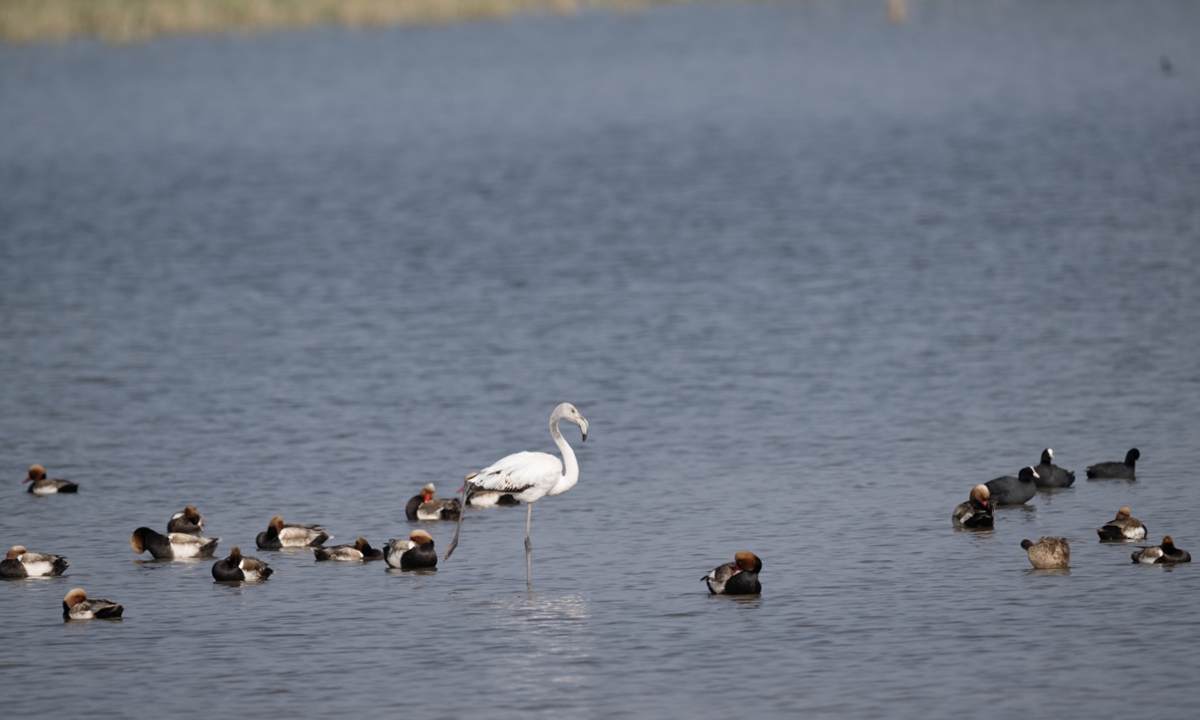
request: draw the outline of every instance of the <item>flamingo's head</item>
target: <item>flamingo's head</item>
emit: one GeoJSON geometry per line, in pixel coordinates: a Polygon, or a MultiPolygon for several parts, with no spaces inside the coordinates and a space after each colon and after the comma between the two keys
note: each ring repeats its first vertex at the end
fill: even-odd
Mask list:
{"type": "Polygon", "coordinates": [[[560,420],[566,420],[575,424],[580,427],[582,434],[582,440],[586,441],[588,433],[588,422],[572,404],[568,403],[563,403],[556,407],[552,415],[552,424],[560,420]]]}

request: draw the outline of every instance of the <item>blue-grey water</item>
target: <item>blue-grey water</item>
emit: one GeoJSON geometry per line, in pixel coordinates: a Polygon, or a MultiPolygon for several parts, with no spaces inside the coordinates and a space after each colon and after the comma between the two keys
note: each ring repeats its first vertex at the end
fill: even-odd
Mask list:
{"type": "MultiPolygon", "coordinates": [[[[137,717],[199,712],[216,717],[937,717],[1189,716],[1200,662],[1200,567],[1135,567],[1125,546],[1098,545],[1094,530],[1125,504],[1160,538],[1200,553],[1200,4],[1183,0],[910,2],[907,23],[888,25],[881,1],[720,4],[428,28],[175,38],[117,47],[90,42],[0,48],[0,542],[68,556],[65,578],[0,583],[5,717],[137,717]],[[587,443],[566,425],[583,471],[576,488],[534,505],[531,585],[526,586],[522,508],[469,514],[459,551],[433,575],[389,574],[382,565],[315,564],[309,553],[250,551],[271,516],[326,524],[338,542],[407,536],[404,502],[428,481],[448,496],[466,474],[520,449],[554,452],[546,420],[566,400],[592,423],[587,443]],[[235,543],[279,570],[263,586],[214,585],[207,562],[142,562],[127,541],[137,525],[159,528],[188,502],[198,505],[223,554],[235,543]],[[949,514],[975,484],[1035,463],[1044,446],[1079,477],[1075,487],[999,513],[994,533],[954,532],[949,514]],[[745,547],[764,559],[761,599],[710,598],[699,576],[745,547]],[[1018,542],[1049,534],[1076,538],[1069,575],[1034,574],[1018,542]],[[62,623],[60,599],[74,586],[125,605],[123,622],[62,623]],[[80,483],[79,495],[33,498],[20,482],[32,462],[80,483]],[[1138,483],[1086,481],[1084,467],[1141,448],[1138,483]]],[[[454,527],[423,523],[444,549],[454,527]]]]}

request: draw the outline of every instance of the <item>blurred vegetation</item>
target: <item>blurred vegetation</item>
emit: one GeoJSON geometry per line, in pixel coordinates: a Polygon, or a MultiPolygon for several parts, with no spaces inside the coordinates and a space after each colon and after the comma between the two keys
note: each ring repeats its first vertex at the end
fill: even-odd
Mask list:
{"type": "Polygon", "coordinates": [[[111,42],[130,42],[166,34],[191,34],[230,31],[256,32],[323,24],[374,27],[408,24],[430,24],[466,20],[501,18],[524,12],[547,12],[568,13],[584,6],[610,7],[630,9],[679,0],[0,0],[0,42],[22,43],[92,37],[111,42]]]}

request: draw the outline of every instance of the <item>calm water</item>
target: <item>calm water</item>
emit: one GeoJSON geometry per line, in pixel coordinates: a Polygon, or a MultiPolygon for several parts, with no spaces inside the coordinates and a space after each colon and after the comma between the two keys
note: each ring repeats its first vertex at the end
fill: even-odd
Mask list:
{"type": "MultiPolygon", "coordinates": [[[[1183,0],[913,3],[907,25],[888,26],[881,2],[717,5],[381,32],[326,29],[257,37],[173,38],[123,48],[84,43],[0,49],[0,540],[70,557],[67,578],[0,583],[6,715],[144,717],[189,709],[217,716],[496,717],[839,717],[1189,716],[1200,662],[1200,567],[1134,567],[1127,548],[1097,545],[1094,530],[1126,503],[1151,531],[1200,551],[1200,4],[1183,0]],[[587,444],[568,426],[583,472],[578,487],[534,507],[532,585],[526,587],[522,509],[472,513],[459,552],[434,575],[388,574],[382,565],[315,564],[309,553],[260,553],[279,573],[263,586],[213,585],[208,563],[141,563],[127,543],[136,525],[160,527],[187,502],[198,505],[222,548],[250,546],[271,515],[328,525],[337,542],[406,536],[405,501],[426,481],[448,495],[465,474],[518,449],[553,451],[546,419],[559,401],[574,402],[592,424],[587,444]],[[949,514],[975,484],[1034,463],[1046,445],[1081,478],[1074,488],[1001,513],[993,534],[953,532],[949,514]],[[761,599],[710,598],[697,578],[744,547],[764,558],[761,599]],[[1077,538],[1070,575],[1032,575],[1019,540],[1053,534],[1077,538]],[[75,585],[126,605],[124,622],[62,623],[59,601],[75,585]],[[79,495],[33,499],[19,482],[33,461],[82,484],[79,495]],[[1138,484],[1086,482],[1083,468],[1141,448],[1138,484]]],[[[453,526],[426,524],[443,548],[453,526]]]]}

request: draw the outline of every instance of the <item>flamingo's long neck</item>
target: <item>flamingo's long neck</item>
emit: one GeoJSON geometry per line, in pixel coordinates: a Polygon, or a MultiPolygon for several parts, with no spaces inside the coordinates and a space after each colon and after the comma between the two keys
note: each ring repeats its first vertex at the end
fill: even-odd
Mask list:
{"type": "Polygon", "coordinates": [[[552,436],[563,458],[565,472],[561,479],[557,481],[547,494],[556,495],[568,490],[578,482],[579,469],[575,453],[560,431],[558,425],[562,417],[556,416],[551,419],[550,428],[552,436]]]}

